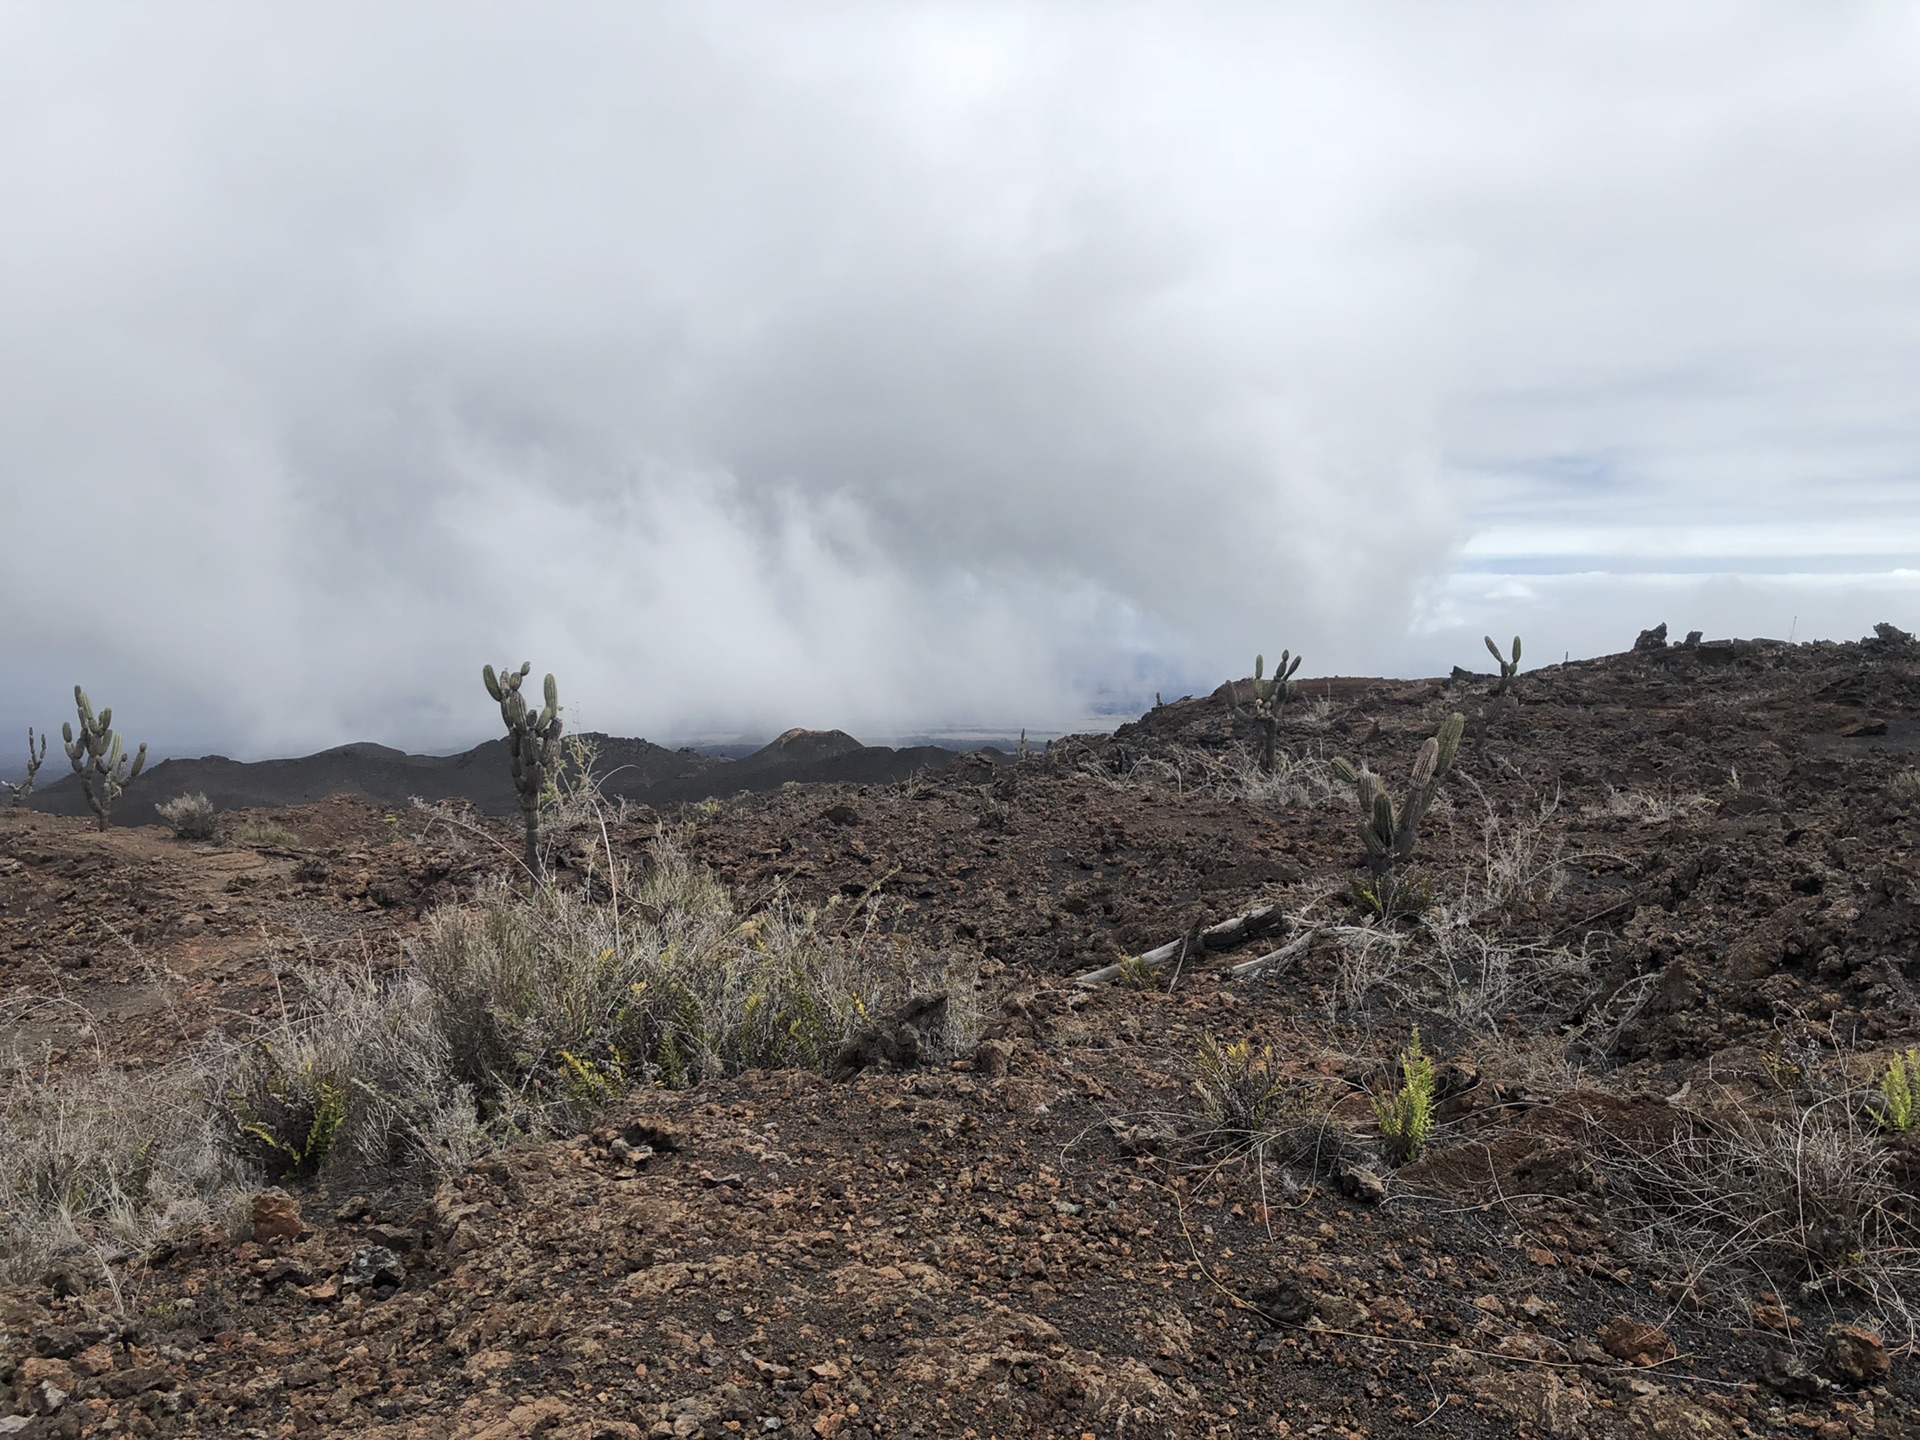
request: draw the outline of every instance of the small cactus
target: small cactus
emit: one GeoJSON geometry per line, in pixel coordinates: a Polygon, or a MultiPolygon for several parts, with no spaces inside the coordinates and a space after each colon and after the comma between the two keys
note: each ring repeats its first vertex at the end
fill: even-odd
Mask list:
{"type": "Polygon", "coordinates": [[[17,783],[6,783],[9,794],[9,808],[21,809],[34,790],[37,775],[47,753],[48,737],[43,733],[36,738],[34,730],[28,727],[28,764],[23,780],[17,783]]]}
{"type": "Polygon", "coordinates": [[[142,772],[148,748],[143,742],[129,764],[121,736],[112,729],[112,707],[103,708],[96,717],[84,689],[76,684],[74,694],[80,733],[76,740],[72,724],[62,723],[64,747],[95,817],[100,832],[108,828],[110,810],[127,785],[142,772]]]}
{"type": "Polygon", "coordinates": [[[1234,716],[1256,724],[1262,732],[1261,766],[1263,773],[1271,775],[1275,771],[1278,722],[1284,704],[1298,694],[1298,686],[1292,677],[1301,665],[1301,657],[1292,656],[1284,649],[1272,677],[1264,679],[1264,655],[1257,655],[1253,681],[1253,697],[1250,703],[1241,703],[1236,685],[1230,689],[1230,702],[1234,716]]]}
{"type": "Polygon", "coordinates": [[[1519,667],[1522,650],[1521,638],[1516,635],[1513,641],[1510,661],[1503,653],[1490,635],[1482,637],[1486,646],[1499,666],[1500,678],[1494,694],[1501,696],[1508,694],[1519,667]]]}
{"type": "Polygon", "coordinates": [[[562,727],[555,678],[550,672],[544,679],[543,707],[537,712],[529,710],[519,688],[532,667],[529,660],[515,672],[502,668],[498,675],[490,664],[483,667],[483,676],[488,692],[499,704],[506,728],[512,772],[524,821],[524,865],[536,880],[544,874],[538,846],[538,812],[541,795],[554,770],[554,753],[562,727]]]}
{"type": "Polygon", "coordinates": [[[1396,807],[1378,777],[1366,770],[1356,771],[1345,759],[1335,758],[1333,767],[1340,778],[1355,785],[1361,815],[1358,832],[1366,851],[1368,868],[1376,875],[1383,875],[1413,855],[1420,825],[1438,793],[1439,784],[1453,764],[1464,729],[1464,716],[1456,712],[1448,717],[1436,735],[1426,740],[1417,754],[1404,801],[1396,807]]]}

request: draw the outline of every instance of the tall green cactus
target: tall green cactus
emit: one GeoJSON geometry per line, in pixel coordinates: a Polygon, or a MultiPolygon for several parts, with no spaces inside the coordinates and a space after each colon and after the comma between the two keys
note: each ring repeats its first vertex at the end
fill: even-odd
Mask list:
{"type": "Polygon", "coordinates": [[[22,808],[34,791],[36,778],[47,753],[48,737],[44,734],[37,736],[37,750],[35,733],[31,725],[28,729],[28,765],[22,782],[6,784],[9,793],[9,808],[16,809],[22,808]]]}
{"type": "Polygon", "coordinates": [[[1500,678],[1494,693],[1500,697],[1508,694],[1519,667],[1521,656],[1521,638],[1516,635],[1513,640],[1511,659],[1507,658],[1489,635],[1483,637],[1484,643],[1500,668],[1500,678]]]}
{"type": "Polygon", "coordinates": [[[1424,742],[1416,757],[1405,799],[1397,808],[1377,776],[1366,770],[1356,770],[1342,758],[1332,763],[1340,778],[1355,785],[1362,817],[1357,830],[1366,851],[1368,868],[1377,876],[1390,872],[1395,865],[1411,857],[1417,844],[1418,828],[1437,795],[1440,782],[1452,767],[1465,726],[1464,716],[1454,712],[1442,725],[1438,733],[1424,742]]]}
{"type": "Polygon", "coordinates": [[[90,806],[96,816],[98,830],[108,829],[110,810],[127,785],[142,772],[148,748],[143,742],[129,764],[121,736],[112,729],[112,707],[103,708],[96,717],[84,689],[76,684],[74,694],[81,735],[76,739],[72,724],[62,723],[64,747],[90,806]]]}
{"type": "Polygon", "coordinates": [[[513,776],[524,821],[524,863],[531,877],[538,879],[544,874],[538,844],[538,811],[541,794],[554,772],[554,754],[562,726],[555,679],[550,672],[544,679],[544,705],[538,712],[530,711],[519,689],[532,668],[529,660],[515,672],[502,668],[498,676],[491,665],[483,666],[483,677],[489,694],[499,703],[505,725],[513,776]]]}
{"type": "Polygon", "coordinates": [[[1253,681],[1253,699],[1247,703],[1240,702],[1237,684],[1230,688],[1230,703],[1234,716],[1258,725],[1263,735],[1261,766],[1263,773],[1271,775],[1275,769],[1279,717],[1286,702],[1298,694],[1298,686],[1291,678],[1301,665],[1301,657],[1294,657],[1284,649],[1271,679],[1264,678],[1264,655],[1257,655],[1253,681]]]}

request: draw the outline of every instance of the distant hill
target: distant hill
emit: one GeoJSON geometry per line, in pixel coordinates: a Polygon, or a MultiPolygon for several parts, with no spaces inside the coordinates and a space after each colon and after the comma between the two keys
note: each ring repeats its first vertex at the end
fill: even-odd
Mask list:
{"type": "MultiPolygon", "coordinates": [[[[418,756],[369,742],[351,743],[297,759],[239,762],[221,756],[166,760],[144,771],[123,794],[116,810],[123,823],[151,823],[154,806],[186,793],[204,793],[218,811],[308,804],[336,795],[351,795],[379,804],[403,808],[413,796],[428,800],[466,799],[486,813],[504,815],[518,810],[504,737],[452,756],[418,756]]],[[[599,748],[596,770],[608,795],[659,806],[772,789],[789,782],[884,783],[906,779],[923,770],[945,770],[961,752],[937,746],[867,746],[845,732],[794,729],[741,759],[661,747],[645,740],[594,734],[582,736],[599,748]]],[[[50,814],[79,815],[90,813],[76,777],[69,772],[53,781],[50,760],[30,807],[50,814]]]]}

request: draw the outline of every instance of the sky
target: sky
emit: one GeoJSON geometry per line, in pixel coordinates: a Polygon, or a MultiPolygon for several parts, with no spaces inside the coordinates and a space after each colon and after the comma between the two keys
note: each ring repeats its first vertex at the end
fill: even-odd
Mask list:
{"type": "Polygon", "coordinates": [[[837,726],[869,738],[939,729],[1072,729],[1249,673],[1255,651],[1303,653],[1302,673],[1423,675],[1488,664],[1480,635],[1524,636],[1527,665],[1622,650],[1655,622],[1722,635],[1855,639],[1882,619],[1920,630],[1920,13],[1902,4],[947,4],[132,4],[0,3],[0,737],[60,724],[77,681],[158,753],[279,756],[352,740],[455,750],[499,728],[477,673],[486,661],[555,672],[572,726],[677,741],[837,726]]]}

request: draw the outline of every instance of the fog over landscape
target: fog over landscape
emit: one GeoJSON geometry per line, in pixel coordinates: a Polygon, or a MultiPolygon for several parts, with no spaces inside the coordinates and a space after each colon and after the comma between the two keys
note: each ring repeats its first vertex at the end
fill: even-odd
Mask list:
{"type": "Polygon", "coordinates": [[[1434,673],[1488,664],[1480,634],[1525,636],[1528,665],[1620,650],[1656,621],[1713,635],[1856,639],[1881,619],[1920,630],[1920,16],[1891,6],[943,6],[196,6],[139,9],[0,5],[0,648],[0,767],[11,771],[26,725],[59,730],[77,680],[156,754],[288,755],[361,738],[416,750],[458,749],[497,732],[482,662],[555,671],[570,726],[669,741],[837,726],[869,739],[953,729],[1069,729],[1248,673],[1256,650],[1304,652],[1309,675],[1434,673]]]}

